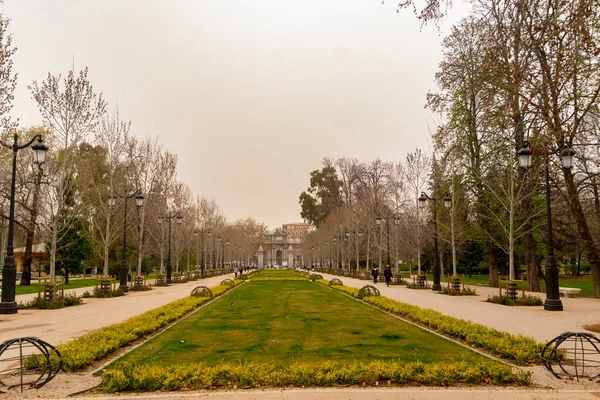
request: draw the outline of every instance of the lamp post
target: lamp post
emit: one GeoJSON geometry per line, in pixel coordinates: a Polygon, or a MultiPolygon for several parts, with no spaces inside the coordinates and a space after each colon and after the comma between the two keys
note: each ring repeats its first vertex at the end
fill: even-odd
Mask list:
{"type": "MultiPolygon", "coordinates": [[[[545,152],[545,190],[547,217],[547,250],[546,273],[546,299],[544,303],[544,309],[547,311],[563,311],[563,306],[559,294],[559,285],[558,268],[554,254],[553,237],[550,188],[549,173],[549,151],[545,152]]],[[[556,151],[560,153],[561,159],[561,165],[563,169],[569,169],[573,166],[575,151],[563,144],[556,151]]],[[[527,140],[523,142],[523,147],[517,152],[520,166],[524,168],[530,168],[532,160],[532,153],[530,148],[530,144],[527,140]]]]}
{"type": "Polygon", "coordinates": [[[110,195],[108,199],[108,203],[109,207],[114,207],[116,204],[116,198],[119,197],[124,199],[124,214],[123,229],[122,252],[122,256],[120,272],[120,282],[119,289],[127,293],[128,289],[127,280],[128,274],[128,270],[126,256],[126,247],[127,225],[127,203],[128,199],[135,197],[136,201],[136,205],[139,209],[143,204],[144,196],[142,195],[141,190],[135,190],[137,191],[127,192],[122,195],[116,192],[110,195]]]}
{"type": "Polygon", "coordinates": [[[163,218],[167,218],[169,220],[168,229],[168,250],[167,271],[167,275],[166,284],[172,284],[172,271],[171,248],[171,219],[176,218],[177,225],[182,223],[182,217],[179,211],[175,213],[169,213],[165,216],[158,217],[158,223],[162,225],[163,218]]]}
{"type": "Polygon", "coordinates": [[[16,158],[18,150],[26,148],[32,145],[33,155],[33,162],[38,165],[44,164],[45,160],[46,152],[48,148],[43,142],[43,135],[35,135],[30,141],[23,145],[18,145],[18,136],[15,132],[13,144],[9,145],[0,141],[0,145],[13,150],[12,166],[11,189],[10,195],[9,214],[7,249],[4,265],[2,272],[2,292],[0,306],[0,314],[12,314],[17,313],[17,304],[15,300],[16,288],[16,268],[14,254],[14,227],[16,171],[16,158]],[[33,143],[37,138],[37,143],[33,143]]]}
{"type": "MultiPolygon", "coordinates": [[[[434,206],[434,247],[433,270],[433,278],[432,291],[441,291],[441,286],[440,277],[441,273],[439,264],[438,259],[438,240],[437,217],[437,206],[436,206],[438,198],[428,196],[425,192],[421,192],[421,194],[418,199],[420,208],[424,208],[426,204],[427,200],[432,201],[434,206]]],[[[451,199],[447,193],[446,193],[443,200],[444,202],[444,206],[448,208],[451,207],[451,199]]]]}

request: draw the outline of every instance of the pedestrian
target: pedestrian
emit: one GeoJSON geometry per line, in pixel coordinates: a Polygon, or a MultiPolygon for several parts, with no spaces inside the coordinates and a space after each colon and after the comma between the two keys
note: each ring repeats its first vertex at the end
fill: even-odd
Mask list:
{"type": "Polygon", "coordinates": [[[235,278],[237,278],[238,272],[239,272],[238,267],[235,267],[234,270],[235,278]]]}
{"type": "Polygon", "coordinates": [[[377,267],[374,267],[371,272],[371,276],[372,274],[374,284],[378,283],[377,282],[379,272],[378,271],[377,267]]]}
{"type": "Polygon", "coordinates": [[[384,270],[384,275],[386,283],[387,286],[389,287],[392,276],[392,271],[390,266],[388,265],[387,264],[384,270]]]}

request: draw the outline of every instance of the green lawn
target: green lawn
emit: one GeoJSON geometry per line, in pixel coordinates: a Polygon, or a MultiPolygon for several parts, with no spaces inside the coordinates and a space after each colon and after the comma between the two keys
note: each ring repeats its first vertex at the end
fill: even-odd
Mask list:
{"type": "MultiPolygon", "coordinates": [[[[65,285],[65,290],[70,290],[79,288],[84,287],[94,286],[96,281],[95,279],[70,279],[68,285],[65,285]]],[[[29,286],[22,286],[18,284],[16,286],[16,295],[35,293],[38,293],[38,285],[40,285],[42,291],[44,286],[43,280],[42,282],[34,282],[29,286]]],[[[57,283],[57,287],[58,289],[62,288],[62,283],[57,283]]]]}
{"type": "MultiPolygon", "coordinates": [[[[410,362],[414,361],[447,363],[456,361],[481,362],[491,362],[488,358],[402,321],[319,284],[306,281],[261,281],[245,283],[118,360],[140,364],[153,364],[168,365],[201,362],[211,365],[249,361],[269,363],[280,366],[295,362],[311,363],[331,360],[343,362],[356,361],[368,362],[378,360],[410,362]]],[[[268,270],[260,272],[260,277],[299,276],[289,271],[268,270]]]]}
{"type": "MultiPolygon", "coordinates": [[[[569,275],[559,275],[559,286],[564,287],[581,288],[580,296],[594,296],[594,289],[592,277],[591,275],[583,275],[579,276],[569,275]]],[[[465,274],[465,284],[488,286],[489,284],[489,275],[472,275],[471,279],[465,274]]],[[[541,280],[540,286],[543,293],[546,289],[545,282],[541,280]]],[[[428,279],[432,279],[432,276],[428,275],[428,279]]]]}

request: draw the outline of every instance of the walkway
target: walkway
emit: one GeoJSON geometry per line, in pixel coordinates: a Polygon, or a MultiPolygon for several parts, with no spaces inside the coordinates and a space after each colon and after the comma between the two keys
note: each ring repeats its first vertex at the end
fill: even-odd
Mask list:
{"type": "MultiPolygon", "coordinates": [[[[179,299],[189,296],[192,289],[197,286],[213,287],[219,285],[222,280],[228,278],[233,278],[233,274],[229,274],[185,283],[174,284],[167,287],[156,287],[148,291],[132,291],[124,296],[112,298],[85,298],[82,305],[53,310],[19,310],[17,314],[7,315],[0,315],[0,343],[8,339],[30,336],[38,337],[54,346],[95,331],[107,325],[122,322],[132,317],[179,299]]],[[[38,294],[27,294],[16,296],[17,303],[26,300],[30,300],[38,294]]],[[[92,291],[89,287],[66,291],[69,293],[74,292],[80,295],[85,291],[92,291]]]]}

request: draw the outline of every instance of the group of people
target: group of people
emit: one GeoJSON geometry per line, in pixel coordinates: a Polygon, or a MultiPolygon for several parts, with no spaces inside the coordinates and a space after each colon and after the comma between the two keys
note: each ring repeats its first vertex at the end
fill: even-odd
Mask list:
{"type": "Polygon", "coordinates": [[[240,275],[243,274],[244,270],[244,267],[239,267],[241,268],[235,267],[234,266],[234,270],[235,278],[237,278],[239,272],[240,275]]]}
{"type": "MultiPolygon", "coordinates": [[[[385,268],[384,267],[383,275],[385,279],[386,285],[389,287],[391,280],[392,276],[393,278],[391,267],[387,264],[385,268]]],[[[373,279],[374,284],[377,284],[378,276],[379,276],[379,272],[377,267],[374,267],[371,272],[373,279]]]]}

